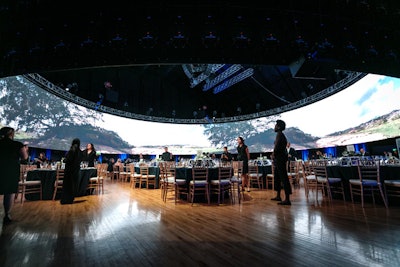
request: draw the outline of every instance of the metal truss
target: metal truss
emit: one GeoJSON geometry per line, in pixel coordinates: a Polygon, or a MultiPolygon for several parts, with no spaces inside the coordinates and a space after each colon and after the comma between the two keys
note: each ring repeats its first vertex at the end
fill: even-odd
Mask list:
{"type": "Polygon", "coordinates": [[[84,99],[69,92],[50,82],[40,75],[36,73],[24,74],[23,77],[45,90],[61,98],[81,106],[94,110],[118,116],[145,121],[180,124],[199,124],[220,123],[224,123],[249,120],[278,114],[305,106],[323,99],[336,93],[348,87],[367,75],[367,73],[355,72],[347,72],[348,75],[343,79],[320,92],[308,97],[281,107],[249,114],[229,117],[219,118],[184,119],[152,116],[133,113],[112,108],[101,105],[95,102],[84,99]]]}

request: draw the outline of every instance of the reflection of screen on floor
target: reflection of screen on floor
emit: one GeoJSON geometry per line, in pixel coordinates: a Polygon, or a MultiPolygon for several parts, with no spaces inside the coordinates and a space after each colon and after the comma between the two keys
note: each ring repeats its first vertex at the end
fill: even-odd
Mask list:
{"type": "Polygon", "coordinates": [[[349,152],[355,152],[355,150],[354,145],[347,145],[346,150],[349,152]]]}

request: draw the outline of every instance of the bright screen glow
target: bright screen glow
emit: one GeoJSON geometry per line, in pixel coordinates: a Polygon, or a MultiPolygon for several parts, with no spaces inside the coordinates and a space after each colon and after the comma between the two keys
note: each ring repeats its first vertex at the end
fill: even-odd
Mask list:
{"type": "Polygon", "coordinates": [[[384,76],[369,74],[358,82],[336,94],[311,105],[273,116],[241,122],[198,125],[189,125],[147,122],[120,117],[88,109],[68,102],[49,93],[26,80],[21,75],[0,79],[0,126],[8,125],[18,130],[16,138],[32,147],[60,150],[68,150],[72,139],[76,137],[80,138],[83,146],[87,143],[93,143],[98,152],[117,154],[123,153],[157,155],[163,153],[163,146],[168,146],[170,151],[177,155],[196,155],[198,151],[209,152],[220,152],[226,144],[231,151],[235,151],[237,136],[243,136],[251,153],[272,152],[275,135],[273,129],[276,119],[280,118],[286,122],[287,128],[285,133],[294,148],[301,149],[341,146],[352,144],[369,142],[399,136],[400,120],[400,79],[384,76]]]}

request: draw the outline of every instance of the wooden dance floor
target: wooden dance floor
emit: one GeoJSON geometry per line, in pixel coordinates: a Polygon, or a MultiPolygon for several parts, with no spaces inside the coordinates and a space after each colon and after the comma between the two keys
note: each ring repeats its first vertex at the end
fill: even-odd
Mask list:
{"type": "MultiPolygon", "coordinates": [[[[336,200],[331,204],[320,197],[318,204],[313,195],[307,201],[303,188],[296,189],[292,197],[292,206],[280,206],[269,198],[273,197],[273,191],[253,189],[241,204],[232,204],[228,201],[218,206],[214,198],[210,206],[200,201],[192,205],[183,201],[175,204],[172,193],[165,204],[161,199],[160,189],[130,189],[129,183],[108,181],[106,182],[104,195],[93,195],[76,198],[74,204],[62,206],[57,200],[15,202],[12,213],[14,222],[1,228],[0,247],[0,266],[130,266],[342,266],[400,266],[400,205],[393,205],[387,209],[381,204],[374,205],[368,200],[363,210],[360,204],[336,200]]],[[[0,215],[4,216],[2,208],[0,215]]]]}

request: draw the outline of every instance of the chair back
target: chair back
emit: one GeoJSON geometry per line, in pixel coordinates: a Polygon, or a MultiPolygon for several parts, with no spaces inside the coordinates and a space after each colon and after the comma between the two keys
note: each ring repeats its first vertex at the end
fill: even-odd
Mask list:
{"type": "Polygon", "coordinates": [[[234,161],[232,162],[233,172],[233,176],[240,177],[242,173],[243,165],[243,161],[234,161]]]}
{"type": "Polygon", "coordinates": [[[367,160],[362,159],[357,161],[357,166],[359,178],[361,182],[364,180],[374,180],[380,183],[380,175],[379,168],[380,164],[379,160],[375,161],[376,160],[367,160]]]}
{"type": "Polygon", "coordinates": [[[23,182],[25,181],[27,174],[28,169],[29,171],[29,165],[25,164],[20,164],[20,181],[23,182]]]}
{"type": "Polygon", "coordinates": [[[319,159],[317,160],[313,160],[310,165],[312,173],[316,176],[315,177],[317,180],[326,179],[328,178],[326,164],[327,166],[327,161],[324,159],[319,159]]]}
{"type": "Polygon", "coordinates": [[[220,181],[223,180],[230,180],[232,177],[232,167],[228,166],[222,166],[224,167],[219,167],[218,170],[218,177],[220,181]]]}
{"type": "Polygon", "coordinates": [[[57,169],[56,172],[56,179],[55,184],[56,186],[60,183],[58,182],[62,182],[64,180],[65,170],[60,168],[61,169],[57,169]]]}
{"type": "Polygon", "coordinates": [[[193,167],[192,170],[192,179],[193,183],[202,182],[208,182],[208,168],[202,167],[193,167]]]}
{"type": "Polygon", "coordinates": [[[258,165],[254,164],[249,164],[248,169],[248,174],[251,175],[249,174],[254,174],[258,175],[259,174],[258,169],[258,165]]]}
{"type": "Polygon", "coordinates": [[[142,165],[138,168],[140,169],[140,174],[143,176],[148,176],[149,172],[149,167],[146,165],[142,165]]]}

